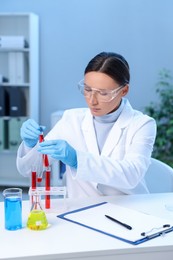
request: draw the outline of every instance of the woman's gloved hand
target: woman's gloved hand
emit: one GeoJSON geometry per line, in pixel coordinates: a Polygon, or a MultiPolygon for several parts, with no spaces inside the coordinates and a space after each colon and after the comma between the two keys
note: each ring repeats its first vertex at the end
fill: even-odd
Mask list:
{"type": "Polygon", "coordinates": [[[77,168],[77,155],[76,150],[72,147],[64,140],[48,140],[50,141],[45,141],[39,144],[39,146],[38,151],[42,153],[43,154],[47,154],[51,156],[53,158],[62,161],[63,163],[68,165],[74,168],[77,168]]]}
{"type": "Polygon", "coordinates": [[[37,144],[39,137],[39,136],[45,128],[44,126],[42,127],[40,127],[33,119],[29,119],[23,123],[21,129],[20,128],[20,133],[21,137],[25,144],[27,146],[31,148],[35,146],[37,144]]]}

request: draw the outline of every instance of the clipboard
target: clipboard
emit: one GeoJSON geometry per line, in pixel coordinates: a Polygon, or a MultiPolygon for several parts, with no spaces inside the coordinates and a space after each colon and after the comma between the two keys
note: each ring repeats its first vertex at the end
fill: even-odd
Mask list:
{"type": "Polygon", "coordinates": [[[120,206],[107,202],[101,202],[103,203],[94,204],[58,215],[57,217],[76,224],[80,225],[84,227],[122,241],[133,245],[137,245],[166,234],[173,231],[173,221],[151,215],[146,214],[142,212],[120,206]],[[118,224],[111,221],[104,216],[106,215],[110,215],[115,218],[120,220],[125,223],[126,223],[133,228],[129,230],[118,224]]]}

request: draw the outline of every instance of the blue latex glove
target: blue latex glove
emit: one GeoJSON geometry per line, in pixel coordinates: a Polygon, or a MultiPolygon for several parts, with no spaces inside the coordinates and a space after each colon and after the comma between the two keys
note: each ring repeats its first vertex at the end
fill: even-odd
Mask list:
{"type": "Polygon", "coordinates": [[[39,144],[39,146],[38,151],[42,153],[43,154],[47,154],[51,156],[53,158],[62,161],[63,163],[68,165],[74,168],[77,168],[77,155],[75,149],[68,144],[69,143],[64,140],[52,140],[48,141],[45,141],[39,144]]]}
{"type": "Polygon", "coordinates": [[[66,166],[61,160],[60,163],[60,179],[62,179],[64,174],[66,170],[66,166]]]}
{"type": "Polygon", "coordinates": [[[20,128],[20,133],[21,137],[25,144],[27,146],[31,148],[35,146],[37,144],[39,137],[39,136],[45,128],[44,126],[42,127],[40,127],[33,119],[29,119],[23,123],[21,129],[20,128]]]}

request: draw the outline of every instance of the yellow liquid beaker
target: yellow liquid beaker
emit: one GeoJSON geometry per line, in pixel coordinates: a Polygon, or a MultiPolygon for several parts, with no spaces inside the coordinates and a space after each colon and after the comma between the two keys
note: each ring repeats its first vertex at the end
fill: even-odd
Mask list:
{"type": "Polygon", "coordinates": [[[29,215],[27,223],[27,227],[32,230],[43,230],[47,228],[48,226],[48,224],[46,216],[44,211],[42,210],[32,210],[29,215]]]}
{"type": "Polygon", "coordinates": [[[28,217],[27,223],[27,227],[32,230],[37,230],[37,231],[46,229],[48,227],[48,223],[45,212],[43,211],[39,201],[39,196],[36,195],[34,199],[33,205],[32,205],[30,213],[28,217]]]}

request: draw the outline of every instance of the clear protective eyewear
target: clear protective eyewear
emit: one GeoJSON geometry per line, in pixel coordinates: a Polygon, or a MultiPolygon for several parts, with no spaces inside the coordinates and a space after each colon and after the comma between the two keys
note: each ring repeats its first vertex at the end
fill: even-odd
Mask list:
{"type": "Polygon", "coordinates": [[[83,79],[78,83],[78,87],[80,91],[86,98],[91,98],[96,92],[98,98],[100,102],[109,102],[111,101],[118,96],[119,93],[118,93],[120,89],[124,87],[126,85],[123,85],[113,90],[99,89],[92,88],[85,84],[84,79],[83,79]]]}

